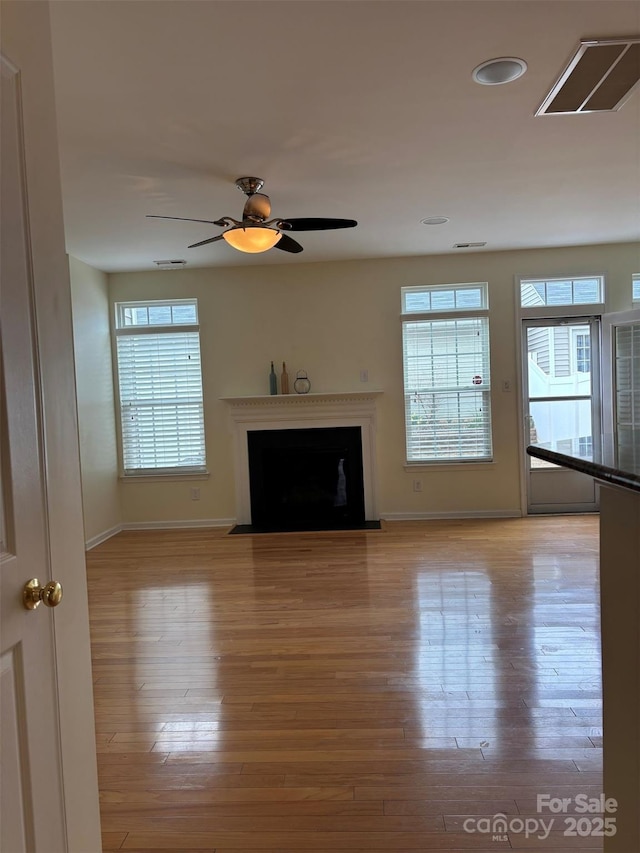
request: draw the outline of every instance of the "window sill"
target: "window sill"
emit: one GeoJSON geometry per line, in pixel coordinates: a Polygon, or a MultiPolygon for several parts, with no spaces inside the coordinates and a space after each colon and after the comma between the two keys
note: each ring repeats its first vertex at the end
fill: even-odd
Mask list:
{"type": "Polygon", "coordinates": [[[403,466],[405,471],[421,471],[425,472],[430,471],[451,471],[452,469],[463,470],[484,470],[495,465],[494,459],[480,462],[436,462],[432,463],[424,462],[407,463],[403,466]]]}
{"type": "Polygon", "coordinates": [[[203,472],[185,473],[163,473],[159,474],[129,475],[119,475],[119,481],[123,483],[130,483],[168,481],[174,482],[179,481],[201,481],[208,480],[210,475],[208,471],[203,472]]]}

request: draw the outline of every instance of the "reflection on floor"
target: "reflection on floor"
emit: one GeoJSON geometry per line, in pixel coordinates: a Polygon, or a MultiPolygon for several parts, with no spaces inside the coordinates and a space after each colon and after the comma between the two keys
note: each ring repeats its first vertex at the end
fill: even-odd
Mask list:
{"type": "Polygon", "coordinates": [[[388,523],[385,531],[233,536],[214,530],[124,532],[88,553],[98,750],[105,850],[325,853],[387,851],[602,850],[600,837],[565,836],[567,814],[536,811],[538,794],[569,798],[571,815],[577,794],[601,794],[601,707],[597,580],[597,517],[547,518],[388,523]]]}

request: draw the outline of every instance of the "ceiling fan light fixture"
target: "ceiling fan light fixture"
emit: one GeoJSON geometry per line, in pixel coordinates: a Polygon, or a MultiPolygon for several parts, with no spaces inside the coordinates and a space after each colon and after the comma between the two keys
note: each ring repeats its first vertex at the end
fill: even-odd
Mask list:
{"type": "Polygon", "coordinates": [[[275,229],[258,225],[246,225],[242,226],[236,226],[224,232],[222,236],[227,243],[237,250],[248,253],[259,253],[264,252],[274,247],[281,238],[282,234],[275,229]]]}

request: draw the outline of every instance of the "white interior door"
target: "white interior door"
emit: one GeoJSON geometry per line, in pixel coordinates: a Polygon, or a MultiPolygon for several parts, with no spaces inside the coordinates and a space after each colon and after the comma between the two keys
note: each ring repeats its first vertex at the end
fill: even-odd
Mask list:
{"type": "Polygon", "coordinates": [[[23,604],[23,586],[33,577],[45,584],[50,579],[40,400],[23,163],[19,77],[18,71],[0,56],[2,88],[1,173],[1,229],[2,233],[0,327],[0,454],[2,482],[0,578],[1,744],[1,850],[10,853],[33,851],[57,853],[67,850],[63,797],[55,652],[54,611],[43,605],[29,611],[23,604]]]}
{"type": "MultiPolygon", "coordinates": [[[[556,320],[525,320],[523,326],[523,367],[525,443],[537,445],[558,452],[588,460],[599,459],[601,450],[599,355],[599,321],[591,318],[560,318],[556,320]]],[[[528,513],[556,513],[593,511],[597,509],[597,492],[594,480],[589,476],[527,456],[528,513]]]]}

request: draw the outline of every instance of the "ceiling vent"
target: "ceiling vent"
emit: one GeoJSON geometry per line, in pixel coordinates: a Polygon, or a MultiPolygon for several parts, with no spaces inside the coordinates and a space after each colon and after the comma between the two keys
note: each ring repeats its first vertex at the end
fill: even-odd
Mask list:
{"type": "Polygon", "coordinates": [[[576,53],[534,115],[588,113],[614,111],[619,110],[630,96],[640,80],[640,37],[609,39],[583,39],[576,53]]]}
{"type": "Polygon", "coordinates": [[[464,248],[476,248],[483,247],[487,245],[486,241],[484,242],[473,242],[457,243],[453,245],[453,248],[461,249],[464,248]]]}
{"type": "Polygon", "coordinates": [[[165,270],[178,268],[186,266],[187,261],[182,259],[172,259],[168,260],[159,260],[153,261],[159,269],[165,270]]]}

